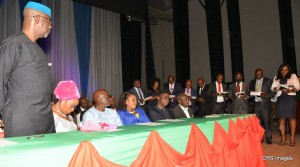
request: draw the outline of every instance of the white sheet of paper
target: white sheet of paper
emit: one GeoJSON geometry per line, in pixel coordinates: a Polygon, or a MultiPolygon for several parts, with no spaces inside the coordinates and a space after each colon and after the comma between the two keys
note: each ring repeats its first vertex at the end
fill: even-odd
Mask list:
{"type": "Polygon", "coordinates": [[[9,141],[2,139],[0,139],[0,147],[12,145],[17,144],[16,142],[9,141]]]}
{"type": "Polygon", "coordinates": [[[206,115],[205,118],[216,118],[221,116],[222,115],[213,114],[211,115],[206,115]]]}
{"type": "Polygon", "coordinates": [[[283,84],[279,84],[278,87],[279,89],[281,87],[286,89],[290,89],[288,85],[283,84]]]}
{"type": "Polygon", "coordinates": [[[197,97],[195,96],[191,96],[191,99],[197,99],[197,97]]]}
{"type": "Polygon", "coordinates": [[[174,119],[163,119],[165,120],[160,120],[158,121],[171,122],[181,122],[186,120],[174,119]]]}
{"type": "Polygon", "coordinates": [[[124,129],[111,129],[109,130],[105,130],[105,132],[111,132],[120,131],[124,129]]]}
{"type": "Polygon", "coordinates": [[[146,101],[152,98],[154,96],[149,96],[145,98],[144,101],[146,101]]]}
{"type": "Polygon", "coordinates": [[[136,125],[140,125],[153,126],[157,126],[166,124],[167,123],[162,123],[152,122],[149,122],[145,123],[139,123],[136,125]]]}
{"type": "Polygon", "coordinates": [[[257,92],[251,91],[250,94],[252,96],[260,96],[262,92],[257,92]]]}

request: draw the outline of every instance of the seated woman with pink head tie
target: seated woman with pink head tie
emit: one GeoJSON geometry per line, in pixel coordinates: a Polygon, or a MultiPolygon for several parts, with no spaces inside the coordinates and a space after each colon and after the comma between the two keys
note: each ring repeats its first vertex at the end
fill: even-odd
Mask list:
{"type": "Polygon", "coordinates": [[[62,132],[74,131],[78,129],[77,125],[73,122],[72,118],[69,114],[74,111],[74,108],[78,105],[80,96],[78,89],[75,82],[71,80],[66,80],[68,81],[60,81],[54,91],[55,96],[58,100],[52,107],[53,117],[54,115],[55,128],[57,133],[62,132]]]}

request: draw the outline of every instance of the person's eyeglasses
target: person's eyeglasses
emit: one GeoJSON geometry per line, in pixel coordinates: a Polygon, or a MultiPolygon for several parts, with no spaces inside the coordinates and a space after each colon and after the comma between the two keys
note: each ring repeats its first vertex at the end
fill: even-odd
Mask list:
{"type": "Polygon", "coordinates": [[[33,15],[33,17],[34,17],[38,16],[48,20],[49,22],[47,23],[52,24],[52,20],[49,18],[39,15],[33,15]]]}

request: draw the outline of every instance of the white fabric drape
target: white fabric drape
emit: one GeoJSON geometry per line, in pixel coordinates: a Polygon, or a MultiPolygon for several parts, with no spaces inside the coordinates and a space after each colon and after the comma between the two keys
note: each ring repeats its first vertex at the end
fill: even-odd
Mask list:
{"type": "Polygon", "coordinates": [[[81,90],[80,81],[80,76],[78,58],[75,29],[74,22],[73,5],[73,1],[65,1],[67,0],[59,1],[52,1],[47,4],[47,0],[42,1],[49,6],[52,10],[52,30],[49,37],[50,39],[50,45],[46,45],[49,47],[49,53],[46,53],[49,58],[49,62],[52,62],[52,73],[53,77],[52,82],[53,88],[55,88],[59,81],[66,80],[74,80],[76,83],[79,90],[81,90]]]}
{"type": "Polygon", "coordinates": [[[117,99],[123,90],[122,85],[122,67],[121,60],[122,62],[121,53],[121,45],[120,22],[120,15],[116,13],[93,7],[92,16],[92,23],[91,42],[90,63],[88,89],[87,96],[91,99],[94,91],[101,88],[106,90],[117,99]]]}
{"type": "Polygon", "coordinates": [[[21,31],[21,24],[19,6],[19,1],[17,0],[3,0],[1,5],[0,8],[0,43],[5,39],[10,36],[16,33],[21,31]]]}

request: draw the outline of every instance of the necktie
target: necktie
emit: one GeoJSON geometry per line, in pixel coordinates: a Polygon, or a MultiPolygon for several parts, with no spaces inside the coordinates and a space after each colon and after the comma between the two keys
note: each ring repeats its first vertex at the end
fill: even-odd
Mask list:
{"type": "Polygon", "coordinates": [[[218,93],[221,92],[221,83],[218,83],[218,90],[217,91],[218,93]]]}
{"type": "Polygon", "coordinates": [[[200,86],[199,92],[199,96],[200,96],[202,92],[202,88],[200,86]]]}
{"type": "Polygon", "coordinates": [[[139,87],[138,90],[140,98],[140,99],[144,98],[142,97],[142,93],[139,87]]]}
{"type": "Polygon", "coordinates": [[[189,92],[189,89],[186,89],[187,91],[186,90],[187,94],[191,94],[189,92]]]}
{"type": "Polygon", "coordinates": [[[173,93],[174,87],[173,89],[173,84],[171,84],[170,87],[170,93],[173,94],[173,93]]]}
{"type": "Polygon", "coordinates": [[[256,84],[255,89],[256,92],[260,92],[261,90],[261,81],[259,79],[256,84]]]}
{"type": "Polygon", "coordinates": [[[237,92],[240,92],[240,83],[237,83],[237,92]]]}

